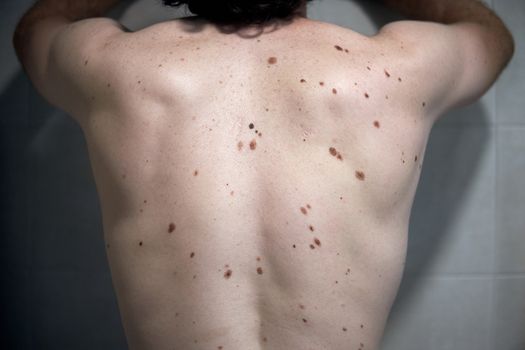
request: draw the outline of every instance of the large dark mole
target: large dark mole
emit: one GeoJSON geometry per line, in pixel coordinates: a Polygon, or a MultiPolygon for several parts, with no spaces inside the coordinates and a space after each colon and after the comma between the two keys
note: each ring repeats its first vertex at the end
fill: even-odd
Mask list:
{"type": "Polygon", "coordinates": [[[321,243],[319,239],[318,238],[314,238],[314,241],[317,246],[321,246],[321,243]]]}
{"type": "Polygon", "coordinates": [[[196,253],[192,252],[191,251],[190,258],[192,258],[196,255],[194,254],[196,253]]]}
{"type": "Polygon", "coordinates": [[[337,94],[337,91],[334,87],[332,90],[333,94],[337,94]]]}
{"type": "Polygon", "coordinates": [[[365,92],[364,95],[366,98],[369,98],[369,94],[365,92]]]}
{"type": "Polygon", "coordinates": [[[237,145],[238,150],[241,151],[243,146],[243,142],[241,141],[239,141],[237,145]]]}
{"type": "Polygon", "coordinates": [[[334,46],[337,50],[341,51],[344,49],[338,45],[334,45],[334,46]]]}
{"type": "Polygon", "coordinates": [[[271,64],[275,64],[277,62],[277,58],[275,57],[272,57],[268,58],[268,63],[271,64]]]}
{"type": "Polygon", "coordinates": [[[254,128],[254,124],[252,123],[250,123],[249,126],[250,129],[253,129],[254,128]]]}
{"type": "Polygon", "coordinates": [[[311,225],[309,225],[310,232],[311,230],[313,232],[314,231],[314,227],[311,225]]]}
{"type": "Polygon", "coordinates": [[[300,82],[303,83],[307,81],[305,79],[301,79],[300,82]]]}
{"type": "Polygon", "coordinates": [[[263,274],[263,271],[261,267],[257,267],[257,273],[259,274],[263,274]]]}
{"type": "Polygon", "coordinates": [[[302,207],[301,206],[300,211],[305,215],[307,215],[307,211],[306,208],[302,207]]]}
{"type": "Polygon", "coordinates": [[[296,248],[296,246],[297,245],[293,244],[293,248],[296,248]]]}
{"type": "Polygon", "coordinates": [[[224,274],[224,278],[228,279],[230,278],[232,274],[232,270],[230,269],[228,269],[224,274]]]}
{"type": "Polygon", "coordinates": [[[380,128],[380,123],[378,121],[374,121],[373,125],[377,128],[380,128]]]}
{"type": "Polygon", "coordinates": [[[250,148],[251,150],[255,150],[256,148],[256,141],[254,138],[250,143],[250,148]]]}
{"type": "Polygon", "coordinates": [[[416,154],[414,161],[417,162],[418,156],[416,154]]]}
{"type": "Polygon", "coordinates": [[[139,243],[139,246],[142,246],[143,244],[143,242],[141,240],[139,243]]]}
{"type": "Polygon", "coordinates": [[[304,318],[302,319],[304,323],[307,323],[307,319],[304,318]]]}
{"type": "Polygon", "coordinates": [[[332,156],[336,156],[337,155],[337,151],[334,147],[330,147],[329,150],[329,151],[332,156]]]}
{"type": "Polygon", "coordinates": [[[171,233],[176,229],[176,225],[174,223],[170,223],[169,225],[168,232],[171,233]]]}
{"type": "Polygon", "coordinates": [[[355,174],[356,178],[362,181],[365,179],[365,175],[363,171],[355,171],[355,174]]]}
{"type": "Polygon", "coordinates": [[[198,174],[198,170],[195,170],[194,172],[194,176],[197,176],[198,174]]]}
{"type": "Polygon", "coordinates": [[[385,69],[384,71],[386,76],[389,77],[390,77],[390,76],[389,72],[385,69]]]}
{"type": "Polygon", "coordinates": [[[322,86],[324,86],[324,82],[323,83],[322,81],[318,83],[322,86]]]}

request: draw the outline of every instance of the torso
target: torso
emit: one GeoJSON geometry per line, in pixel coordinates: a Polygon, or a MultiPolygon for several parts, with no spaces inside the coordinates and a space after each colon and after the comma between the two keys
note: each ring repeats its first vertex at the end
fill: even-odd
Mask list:
{"type": "Polygon", "coordinates": [[[187,32],[181,20],[162,23],[121,37],[107,46],[115,52],[115,66],[101,84],[107,102],[98,107],[83,126],[101,203],[107,251],[122,318],[131,349],[331,349],[377,349],[403,273],[410,212],[432,123],[420,99],[412,97],[417,84],[403,61],[400,49],[336,25],[304,19],[292,25],[251,38],[221,32],[209,24],[197,32],[187,32]]]}

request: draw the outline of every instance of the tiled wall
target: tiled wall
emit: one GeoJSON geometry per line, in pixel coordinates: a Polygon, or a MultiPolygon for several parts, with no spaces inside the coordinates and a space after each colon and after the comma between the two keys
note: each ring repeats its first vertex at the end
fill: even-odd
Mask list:
{"type": "MultiPolygon", "coordinates": [[[[525,350],[525,2],[521,0],[492,0],[490,4],[509,26],[516,40],[516,55],[497,83],[476,103],[448,114],[438,122],[431,134],[422,175],[412,213],[406,272],[388,323],[382,350],[525,350]]],[[[11,34],[17,19],[32,1],[28,0],[6,0],[0,2],[0,57],[2,64],[0,74],[0,150],[4,167],[0,179],[1,209],[0,262],[3,269],[0,293],[0,349],[122,349],[126,346],[104,252],[99,208],[82,132],[77,125],[61,112],[51,108],[35,91],[19,68],[10,44],[11,34]]],[[[349,0],[317,0],[309,5],[309,17],[345,26],[366,34],[373,34],[381,24],[399,17],[382,11],[367,1],[356,3],[349,0]]],[[[152,1],[141,1],[122,18],[131,29],[168,17],[169,13],[162,14],[152,1]]]]}

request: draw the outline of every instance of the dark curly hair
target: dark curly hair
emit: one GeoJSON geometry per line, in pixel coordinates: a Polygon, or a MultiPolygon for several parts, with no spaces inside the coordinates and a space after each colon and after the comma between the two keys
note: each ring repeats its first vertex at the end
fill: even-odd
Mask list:
{"type": "MultiPolygon", "coordinates": [[[[187,8],[194,14],[202,17],[212,22],[228,24],[230,23],[241,24],[263,23],[275,18],[289,18],[300,6],[304,0],[178,0],[161,0],[165,6],[176,7],[187,4],[187,8]]],[[[309,2],[314,0],[305,0],[309,2]]]]}

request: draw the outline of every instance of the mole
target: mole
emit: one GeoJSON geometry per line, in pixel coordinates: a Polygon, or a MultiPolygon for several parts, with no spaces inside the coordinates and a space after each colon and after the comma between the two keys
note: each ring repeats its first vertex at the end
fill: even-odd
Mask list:
{"type": "Polygon", "coordinates": [[[390,77],[390,74],[389,73],[385,68],[384,72],[387,77],[390,77]]]}
{"type": "Polygon", "coordinates": [[[267,338],[265,337],[263,337],[263,341],[266,342],[267,342],[267,338]]]}
{"type": "Polygon", "coordinates": [[[369,98],[369,94],[365,92],[364,95],[366,98],[369,98]]]}
{"type": "Polygon", "coordinates": [[[380,124],[376,119],[376,122],[375,120],[373,124],[376,128],[380,128],[380,124]]]}
{"type": "Polygon", "coordinates": [[[398,81],[401,82],[403,80],[399,77],[398,76],[398,81]]]}
{"type": "Polygon", "coordinates": [[[222,346],[218,346],[218,349],[221,350],[224,348],[222,346]]]}
{"type": "Polygon", "coordinates": [[[198,170],[195,170],[194,172],[194,176],[197,176],[198,174],[198,170]]]}
{"type": "Polygon", "coordinates": [[[174,223],[170,223],[169,225],[168,232],[171,233],[176,229],[176,225],[174,223]]]}
{"type": "Polygon", "coordinates": [[[234,195],[234,191],[231,191],[230,194],[232,197],[234,195]]]}
{"type": "Polygon", "coordinates": [[[316,245],[321,246],[321,243],[319,239],[318,238],[314,238],[314,241],[316,245]]]}
{"type": "Polygon", "coordinates": [[[256,148],[256,141],[254,138],[250,143],[250,148],[251,150],[255,150],[256,148]]]}
{"type": "Polygon", "coordinates": [[[261,267],[257,267],[257,273],[259,274],[263,274],[263,271],[261,267]]]}
{"type": "Polygon", "coordinates": [[[249,126],[250,129],[253,129],[254,128],[254,124],[252,123],[250,123],[249,126]]]}
{"type": "Polygon", "coordinates": [[[305,309],[305,306],[303,304],[299,304],[299,308],[304,309],[305,309]]]}
{"type": "Polygon", "coordinates": [[[228,269],[224,274],[224,278],[228,279],[230,278],[232,274],[232,270],[230,269],[228,269]]]}
{"type": "Polygon", "coordinates": [[[337,91],[334,87],[332,90],[333,94],[337,94],[337,91]]]}
{"type": "Polygon", "coordinates": [[[348,275],[350,272],[350,268],[348,268],[345,274],[346,275],[348,275]]]}
{"type": "Polygon", "coordinates": [[[260,131],[258,134],[259,137],[262,137],[262,133],[260,131]]]}
{"type": "Polygon", "coordinates": [[[416,154],[414,161],[417,162],[418,158],[418,157],[416,154]]]}
{"type": "Polygon", "coordinates": [[[346,332],[348,330],[346,329],[348,328],[344,327],[341,329],[346,332]]]}
{"type": "Polygon", "coordinates": [[[141,240],[139,243],[139,246],[142,246],[143,244],[143,242],[141,240]]]}
{"type": "Polygon", "coordinates": [[[309,209],[311,209],[311,206],[308,204],[305,206],[309,209]]]}
{"type": "Polygon", "coordinates": [[[329,150],[329,151],[332,156],[336,156],[337,155],[337,151],[334,147],[330,147],[329,150]]]}
{"type": "Polygon", "coordinates": [[[305,215],[307,215],[307,211],[306,208],[302,207],[301,206],[300,211],[305,215]]]}
{"type": "Polygon", "coordinates": [[[355,174],[356,178],[362,181],[365,179],[365,175],[363,171],[355,171],[355,174]]]}
{"type": "Polygon", "coordinates": [[[347,53],[349,53],[349,50],[347,49],[343,50],[347,53]]]}
{"type": "Polygon", "coordinates": [[[307,319],[304,318],[302,319],[304,323],[307,323],[307,319]]]}
{"type": "Polygon", "coordinates": [[[108,88],[112,86],[111,85],[109,82],[107,85],[108,88]]]}
{"type": "Polygon", "coordinates": [[[307,81],[305,79],[301,79],[300,82],[303,83],[307,81]]]}
{"type": "Polygon", "coordinates": [[[87,65],[88,64],[88,60],[85,60],[84,65],[87,65]]]}
{"type": "Polygon", "coordinates": [[[196,253],[192,252],[191,251],[190,258],[192,258],[196,255],[194,254],[196,253]]]}
{"type": "Polygon", "coordinates": [[[344,49],[338,45],[334,45],[334,46],[337,50],[341,51],[344,49]]]}
{"type": "Polygon", "coordinates": [[[293,244],[293,248],[296,248],[296,246],[297,245],[293,244]]]}
{"type": "Polygon", "coordinates": [[[310,232],[311,230],[313,232],[314,231],[314,227],[311,225],[309,225],[310,232]]]}
{"type": "Polygon", "coordinates": [[[277,58],[275,57],[272,57],[268,58],[268,63],[271,64],[275,64],[277,62],[277,58]]]}
{"type": "Polygon", "coordinates": [[[141,84],[141,81],[139,79],[138,84],[141,84]]]}
{"type": "Polygon", "coordinates": [[[257,261],[260,261],[261,259],[258,255],[256,258],[257,261]]]}
{"type": "Polygon", "coordinates": [[[370,71],[371,69],[368,65],[366,68],[370,71]]]}
{"type": "Polygon", "coordinates": [[[144,203],[147,203],[147,200],[144,200],[144,203]]]}
{"type": "Polygon", "coordinates": [[[426,106],[426,102],[422,102],[422,106],[425,107],[426,106]]]}
{"type": "Polygon", "coordinates": [[[241,151],[243,146],[243,142],[241,141],[239,141],[237,145],[238,150],[241,151]]]}
{"type": "Polygon", "coordinates": [[[322,86],[324,86],[324,82],[323,83],[322,81],[318,83],[322,86]]]}
{"type": "Polygon", "coordinates": [[[363,330],[364,326],[363,323],[362,325],[361,323],[360,328],[362,328],[363,330]]]}
{"type": "Polygon", "coordinates": [[[312,244],[309,245],[311,249],[315,249],[315,246],[312,244]]]}

